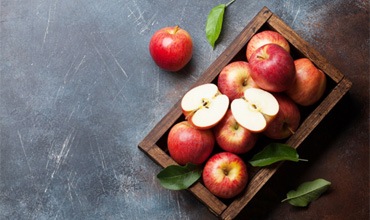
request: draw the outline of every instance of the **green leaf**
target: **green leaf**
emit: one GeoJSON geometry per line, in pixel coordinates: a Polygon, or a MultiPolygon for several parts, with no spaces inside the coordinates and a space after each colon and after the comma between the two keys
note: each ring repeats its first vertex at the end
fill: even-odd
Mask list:
{"type": "Polygon", "coordinates": [[[328,189],[331,184],[331,183],[326,180],[322,179],[317,179],[315,180],[310,182],[306,182],[300,185],[297,189],[298,190],[292,190],[287,193],[287,198],[286,198],[280,202],[283,202],[288,201],[290,204],[294,206],[305,207],[311,202],[317,199],[328,189]]]}
{"type": "Polygon", "coordinates": [[[215,43],[219,37],[220,34],[222,29],[224,14],[225,10],[228,6],[229,5],[235,1],[236,0],[233,0],[226,4],[222,4],[218,5],[211,9],[210,13],[208,14],[205,32],[206,30],[206,36],[208,41],[212,47],[213,49],[215,45],[215,43]]]}
{"type": "Polygon", "coordinates": [[[268,145],[262,150],[262,151],[254,155],[252,158],[249,162],[252,166],[256,167],[260,167],[267,166],[276,162],[286,160],[297,162],[303,159],[299,159],[299,155],[297,154],[296,149],[293,148],[286,144],[276,143],[272,143],[268,145]]]}
{"type": "Polygon", "coordinates": [[[180,190],[187,189],[201,177],[201,170],[198,166],[188,163],[190,164],[188,164],[184,166],[175,165],[171,165],[167,167],[157,174],[157,178],[159,179],[160,183],[164,188],[172,190],[180,190]]]}

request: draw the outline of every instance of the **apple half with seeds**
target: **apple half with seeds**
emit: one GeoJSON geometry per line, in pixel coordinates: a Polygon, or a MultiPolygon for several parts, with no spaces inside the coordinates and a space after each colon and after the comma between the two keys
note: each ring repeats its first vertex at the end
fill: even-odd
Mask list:
{"type": "Polygon", "coordinates": [[[216,85],[212,83],[206,83],[193,88],[186,93],[183,97],[181,101],[181,105],[182,111],[188,121],[194,126],[199,129],[208,129],[213,127],[223,118],[227,111],[229,106],[229,98],[225,95],[221,93],[216,85]]]}
{"type": "Polygon", "coordinates": [[[279,110],[279,104],[275,97],[270,93],[264,90],[257,88],[250,88],[244,91],[244,97],[236,99],[231,103],[231,110],[233,115],[235,119],[240,125],[249,130],[256,133],[264,131],[273,118],[276,116],[279,110]]]}

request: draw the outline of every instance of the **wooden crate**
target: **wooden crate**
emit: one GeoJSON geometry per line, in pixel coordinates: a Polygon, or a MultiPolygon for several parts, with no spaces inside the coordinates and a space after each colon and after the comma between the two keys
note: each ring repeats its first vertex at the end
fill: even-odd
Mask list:
{"type": "MultiPolygon", "coordinates": [[[[245,60],[245,51],[247,43],[255,33],[266,29],[275,30],[284,36],[290,44],[292,52],[293,59],[304,57],[308,58],[327,75],[328,82],[327,89],[321,101],[315,105],[301,110],[303,118],[301,124],[296,133],[284,142],[296,149],[348,91],[352,84],[342,73],[333,66],[304,40],[299,36],[286,24],[265,6],[251,21],[242,31],[230,45],[209,67],[192,87],[211,82],[217,82],[217,77],[224,66],[235,60],[245,60]]],[[[237,197],[231,200],[223,200],[216,197],[207,190],[200,180],[188,189],[193,194],[217,216],[222,219],[234,219],[238,214],[248,203],[278,169],[282,162],[276,164],[263,168],[255,168],[248,165],[249,173],[249,183],[245,190],[237,197]]],[[[166,143],[168,133],[171,127],[178,122],[184,120],[180,106],[181,98],[144,139],[139,144],[139,148],[158,164],[163,167],[176,164],[171,158],[168,153],[166,143]]]]}

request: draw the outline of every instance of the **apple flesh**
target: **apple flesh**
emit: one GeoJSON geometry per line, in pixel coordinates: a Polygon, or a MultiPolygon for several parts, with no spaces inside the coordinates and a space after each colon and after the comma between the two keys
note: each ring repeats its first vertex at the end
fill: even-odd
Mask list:
{"type": "Polygon", "coordinates": [[[284,139],[289,137],[295,133],[298,128],[300,124],[300,118],[301,118],[299,109],[296,103],[292,100],[285,94],[281,93],[282,94],[274,94],[274,96],[277,100],[279,104],[279,111],[275,118],[272,120],[263,133],[268,137],[274,139],[284,139]]]}
{"type": "Polygon", "coordinates": [[[204,184],[209,191],[216,196],[226,199],[232,198],[236,196],[241,193],[246,186],[248,182],[248,176],[247,167],[243,160],[238,156],[232,153],[228,152],[222,152],[212,156],[206,163],[203,170],[202,176],[204,184]]]}
{"type": "Polygon", "coordinates": [[[296,78],[293,84],[286,92],[291,99],[298,104],[304,106],[308,106],[313,104],[317,102],[323,95],[325,91],[326,87],[326,75],[312,63],[309,59],[305,58],[301,58],[294,61],[296,72],[296,78]]]}
{"type": "Polygon", "coordinates": [[[232,114],[231,110],[228,110],[226,114],[222,120],[215,126],[213,130],[215,137],[216,141],[222,150],[236,154],[243,154],[247,152],[253,148],[255,144],[258,139],[258,135],[239,125],[232,114]]]}
{"type": "Polygon", "coordinates": [[[159,30],[154,33],[150,40],[149,46],[149,50],[152,58],[157,65],[161,68],[168,71],[178,71],[181,69],[191,60],[193,48],[192,38],[188,32],[178,26],[172,27],[166,27],[159,30]]]}
{"type": "Polygon", "coordinates": [[[277,44],[283,48],[289,53],[290,53],[290,47],[288,41],[279,33],[275,31],[267,30],[254,34],[248,43],[247,46],[246,52],[246,56],[247,60],[250,60],[251,55],[259,48],[264,45],[272,43],[277,44]]]}
{"type": "Polygon", "coordinates": [[[218,77],[217,85],[221,93],[227,95],[230,102],[237,98],[239,98],[243,96],[245,89],[253,87],[258,87],[254,81],[251,76],[251,69],[249,63],[242,61],[234,61],[223,68],[218,77]]]}
{"type": "Polygon", "coordinates": [[[206,83],[193,88],[186,93],[183,97],[181,101],[181,105],[182,111],[188,121],[192,124],[199,129],[208,129],[214,127],[224,116],[229,106],[229,100],[227,96],[220,93],[217,86],[212,83],[206,83]]]}
{"type": "Polygon", "coordinates": [[[250,88],[244,91],[244,98],[235,99],[231,104],[231,110],[233,115],[235,119],[240,125],[249,130],[256,133],[261,132],[266,129],[266,127],[277,114],[279,110],[279,105],[275,97],[270,93],[264,90],[257,88],[250,88]]]}
{"type": "Polygon", "coordinates": [[[258,49],[252,54],[250,59],[250,63],[252,70],[251,76],[258,86],[263,89],[270,92],[282,92],[288,89],[293,83],[296,75],[294,61],[291,55],[285,50],[280,46],[276,44],[266,44],[258,49]]]}
{"type": "Polygon", "coordinates": [[[199,165],[203,163],[208,159],[212,152],[215,144],[215,139],[212,130],[201,130],[197,129],[185,120],[174,125],[170,130],[167,140],[167,144],[169,153],[172,159],[176,162],[181,165],[185,165],[188,163],[199,165]]]}

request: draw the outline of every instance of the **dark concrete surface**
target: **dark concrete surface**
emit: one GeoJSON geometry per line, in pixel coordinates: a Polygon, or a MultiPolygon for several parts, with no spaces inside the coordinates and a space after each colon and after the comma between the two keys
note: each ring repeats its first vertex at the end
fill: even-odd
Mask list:
{"type": "Polygon", "coordinates": [[[185,191],[175,192],[163,189],[154,177],[161,169],[136,146],[228,45],[263,6],[267,6],[305,39],[354,83],[351,90],[298,149],[301,156],[310,161],[296,165],[286,162],[240,214],[240,219],[369,219],[369,2],[365,0],[345,1],[304,0],[296,1],[249,1],[237,0],[227,9],[222,36],[214,51],[205,40],[204,27],[209,9],[224,1],[154,1],[120,0],[102,1],[91,0],[0,0],[0,219],[217,219],[214,215],[190,193],[185,191]],[[194,40],[194,53],[192,61],[185,69],[177,73],[164,72],[155,66],[148,53],[148,43],[152,34],[159,28],[177,24],[189,31],[194,40]],[[286,203],[280,203],[288,190],[296,188],[299,183],[322,177],[332,182],[330,190],[307,208],[295,208],[286,203]]]}

